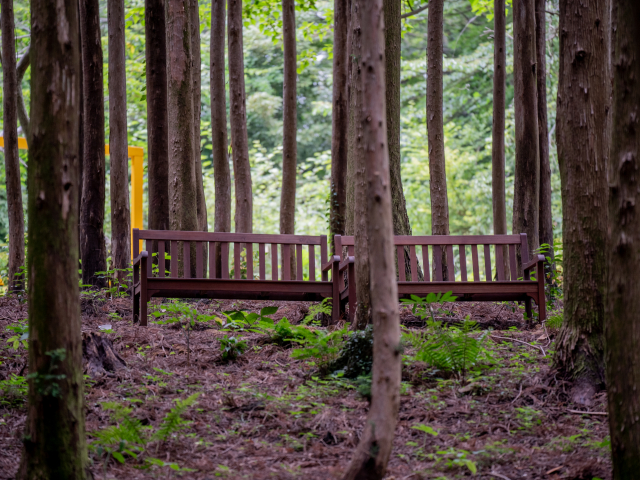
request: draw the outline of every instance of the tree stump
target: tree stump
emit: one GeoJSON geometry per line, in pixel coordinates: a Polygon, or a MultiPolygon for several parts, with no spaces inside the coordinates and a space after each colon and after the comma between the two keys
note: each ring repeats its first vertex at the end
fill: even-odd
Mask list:
{"type": "Polygon", "coordinates": [[[85,373],[87,373],[92,377],[100,376],[111,373],[126,367],[126,363],[114,349],[111,340],[99,333],[95,332],[83,332],[83,361],[85,373]]]}

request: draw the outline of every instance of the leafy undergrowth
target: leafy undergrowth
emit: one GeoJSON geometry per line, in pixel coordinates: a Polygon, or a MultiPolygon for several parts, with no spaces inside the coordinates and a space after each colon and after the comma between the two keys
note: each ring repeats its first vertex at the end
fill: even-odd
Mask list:
{"type": "MultiPolygon", "coordinates": [[[[83,330],[106,332],[128,367],[111,375],[86,381],[87,428],[92,472],[96,479],[172,478],[323,479],[338,478],[347,465],[366,420],[368,378],[364,376],[351,380],[337,373],[321,377],[317,369],[335,362],[344,334],[338,329],[332,332],[304,320],[310,305],[303,303],[205,301],[185,303],[179,308],[157,303],[152,310],[160,313],[146,329],[132,325],[130,299],[105,300],[97,297],[83,301],[83,330]],[[223,311],[255,312],[254,316],[223,315],[223,311]],[[265,307],[280,306],[276,313],[265,307]],[[281,317],[289,319],[276,328],[281,317]]],[[[520,312],[508,305],[448,305],[445,315],[450,322],[428,323],[420,329],[410,310],[403,312],[405,357],[399,419],[388,478],[401,479],[442,478],[574,479],[611,478],[606,416],[571,413],[579,408],[568,403],[567,386],[549,374],[552,343],[543,329],[524,331],[520,312]]],[[[26,317],[26,306],[11,297],[0,299],[0,478],[13,478],[17,469],[25,418],[26,349],[15,343],[16,329],[6,329],[26,317]]],[[[591,412],[607,411],[603,392],[595,400],[591,412]]]]}

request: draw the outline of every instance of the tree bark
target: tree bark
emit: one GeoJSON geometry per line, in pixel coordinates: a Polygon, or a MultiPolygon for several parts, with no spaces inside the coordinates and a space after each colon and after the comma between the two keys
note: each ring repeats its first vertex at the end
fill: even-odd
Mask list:
{"type": "Polygon", "coordinates": [[[33,125],[28,167],[28,261],[29,283],[28,295],[29,313],[29,388],[27,400],[27,415],[21,461],[17,477],[22,479],[63,478],[84,479],[87,475],[87,450],[85,440],[84,382],[82,368],[82,347],[78,281],[78,234],[79,155],[80,49],[78,31],[78,5],[76,0],[31,0],[32,62],[36,67],[31,74],[32,116],[33,125]]]}
{"type": "Polygon", "coordinates": [[[612,117],[611,160],[609,167],[609,230],[611,234],[608,249],[608,283],[605,331],[608,406],[614,480],[633,479],[640,469],[640,424],[635,420],[639,408],[637,392],[637,386],[640,381],[639,356],[640,330],[638,320],[640,313],[640,251],[637,246],[640,239],[640,218],[637,213],[637,206],[640,201],[640,181],[638,174],[640,155],[640,132],[638,119],[640,100],[640,6],[636,0],[617,0],[617,9],[611,13],[616,14],[616,39],[613,58],[614,80],[612,117]]]}
{"type": "Polygon", "coordinates": [[[108,0],[109,59],[108,68],[109,79],[110,167],[110,190],[112,239],[111,248],[112,267],[117,270],[115,276],[122,285],[127,281],[127,269],[131,263],[131,248],[130,241],[131,233],[129,197],[128,149],[125,42],[125,23],[124,0],[108,0]]]}
{"type": "Polygon", "coordinates": [[[84,119],[83,172],[82,201],[80,216],[80,249],[82,264],[82,282],[100,288],[106,286],[104,275],[97,276],[96,272],[107,271],[104,231],[105,193],[105,153],[103,71],[103,55],[102,51],[98,0],[80,1],[80,24],[82,43],[82,51],[84,119]]]}
{"type": "Polygon", "coordinates": [[[514,91],[516,150],[513,214],[513,234],[526,233],[530,253],[539,247],[540,170],[539,151],[537,85],[536,60],[535,0],[513,0],[514,58],[514,91]]]}
{"type": "Polygon", "coordinates": [[[30,64],[30,45],[29,45],[18,62],[17,67],[17,98],[18,118],[28,145],[30,136],[30,120],[25,103],[21,85],[24,75],[30,64]]]}
{"type": "MultiPolygon", "coordinates": [[[[186,231],[198,231],[197,204],[197,189],[195,163],[193,92],[191,44],[190,0],[166,0],[167,58],[168,98],[169,166],[169,217],[171,230],[186,231]]],[[[183,258],[182,248],[179,248],[179,269],[183,272],[183,263],[190,260],[183,258]]],[[[191,248],[191,263],[194,263],[195,249],[191,248]]],[[[195,274],[195,268],[192,264],[191,272],[195,274]]]]}
{"type": "Polygon", "coordinates": [[[226,5],[225,0],[213,0],[212,8],[211,29],[210,63],[211,67],[210,76],[211,97],[213,158],[215,190],[215,210],[214,231],[219,232],[231,232],[231,182],[228,153],[227,121],[225,79],[225,33],[226,5]]]}
{"type": "Polygon", "coordinates": [[[18,81],[16,62],[13,0],[1,0],[0,5],[1,10],[3,77],[3,125],[6,186],[9,224],[8,292],[17,292],[23,290],[24,284],[21,268],[25,265],[24,234],[24,214],[23,209],[17,127],[18,121],[18,91],[21,87],[18,81]]]}
{"type": "Polygon", "coordinates": [[[355,266],[357,306],[353,328],[358,329],[363,329],[372,321],[371,308],[370,269],[368,251],[368,233],[366,220],[367,202],[367,194],[365,172],[365,161],[362,140],[363,97],[362,86],[362,41],[361,16],[362,0],[353,0],[351,16],[351,77],[349,115],[349,128],[347,186],[347,211],[346,234],[355,236],[355,266]]]}
{"type": "Polygon", "coordinates": [[[385,102],[384,14],[382,0],[368,0],[362,3],[362,79],[364,114],[361,118],[363,135],[367,189],[367,224],[369,236],[369,251],[371,274],[372,308],[374,328],[372,400],[364,431],[349,468],[343,479],[381,479],[385,476],[392,447],[400,400],[401,359],[400,352],[400,331],[398,311],[396,273],[394,257],[392,202],[390,187],[388,147],[387,142],[385,102]]]}
{"type": "MultiPolygon", "coordinates": [[[[199,8],[198,0],[191,0],[190,13],[193,68],[192,74],[193,78],[193,100],[194,122],[194,160],[196,180],[197,210],[198,225],[200,231],[208,231],[208,223],[206,201],[204,192],[203,177],[200,143],[201,145],[201,46],[199,8]]],[[[208,265],[205,260],[203,265],[208,265]]]]}
{"type": "Polygon", "coordinates": [[[167,64],[165,10],[165,0],[145,0],[146,72],[147,87],[148,169],[149,211],[148,224],[150,229],[157,230],[169,230],[168,169],[168,128],[167,105],[167,64]]]}
{"type": "Polygon", "coordinates": [[[232,150],[236,204],[235,209],[235,230],[239,233],[251,233],[253,213],[251,171],[248,153],[248,141],[246,111],[246,98],[244,74],[242,8],[242,0],[228,0],[228,40],[230,100],[231,104],[230,115],[232,150]]]}
{"type": "Polygon", "coordinates": [[[562,375],[576,383],[572,395],[575,402],[588,404],[594,391],[604,384],[603,320],[606,277],[607,202],[608,195],[607,170],[609,147],[608,131],[610,100],[609,48],[610,22],[609,0],[596,0],[588,5],[578,0],[561,0],[560,5],[560,66],[557,105],[557,141],[562,190],[563,221],[564,291],[564,322],[556,343],[555,366],[562,375]]]}
{"type": "Polygon", "coordinates": [[[506,64],[506,25],[505,0],[494,0],[494,67],[493,90],[493,117],[492,140],[492,192],[493,214],[493,229],[495,235],[507,233],[505,185],[505,112],[506,64]]]}
{"type": "Polygon", "coordinates": [[[554,245],[552,212],[551,207],[551,171],[550,167],[547,110],[546,75],[546,0],[535,0],[536,36],[537,82],[538,126],[539,131],[538,138],[540,165],[539,219],[539,245],[548,244],[549,248],[546,254],[552,261],[545,264],[545,278],[547,283],[552,283],[555,270],[553,245],[554,245]]]}
{"type": "Polygon", "coordinates": [[[348,148],[349,103],[348,90],[349,59],[348,52],[349,4],[348,0],[334,0],[334,34],[333,57],[333,98],[332,121],[332,153],[330,207],[330,242],[333,243],[334,235],[344,235],[346,231],[346,192],[348,148]]]}
{"type": "Polygon", "coordinates": [[[296,85],[297,75],[296,33],[295,12],[295,0],[282,0],[283,41],[284,49],[283,92],[283,145],[282,182],[280,212],[280,234],[293,234],[295,230],[295,206],[297,162],[297,144],[296,140],[297,128],[297,89],[296,85]]]}
{"type": "MultiPolygon", "coordinates": [[[[447,189],[444,138],[443,113],[443,14],[444,0],[431,0],[429,4],[427,60],[428,65],[427,80],[427,123],[429,154],[429,161],[432,235],[449,235],[449,215],[447,189]]],[[[442,253],[443,279],[448,280],[446,252],[442,253]]]]}

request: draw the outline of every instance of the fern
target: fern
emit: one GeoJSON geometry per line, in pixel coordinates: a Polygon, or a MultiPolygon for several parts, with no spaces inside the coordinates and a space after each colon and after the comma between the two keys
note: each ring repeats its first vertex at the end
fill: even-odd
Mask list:
{"type": "Polygon", "coordinates": [[[192,423],[181,418],[186,411],[197,403],[197,399],[200,395],[200,393],[195,393],[184,400],[176,399],[176,406],[169,411],[163,420],[161,425],[154,433],[151,440],[161,441],[165,441],[173,434],[182,430],[192,423]]]}

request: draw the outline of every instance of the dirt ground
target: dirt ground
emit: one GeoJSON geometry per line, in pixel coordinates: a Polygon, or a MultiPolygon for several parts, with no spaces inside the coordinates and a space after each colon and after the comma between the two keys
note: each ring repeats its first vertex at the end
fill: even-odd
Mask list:
{"type": "MultiPolygon", "coordinates": [[[[369,402],[355,389],[355,382],[335,377],[319,378],[311,361],[291,359],[291,350],[265,341],[266,336],[255,332],[244,335],[250,348],[235,362],[222,362],[219,340],[225,333],[215,328],[200,328],[190,333],[188,357],[185,333],[175,325],[134,326],[131,321],[132,310],[129,298],[107,299],[99,297],[82,300],[83,332],[100,332],[100,325],[111,325],[112,333],[105,333],[128,366],[112,374],[86,379],[86,421],[91,469],[95,479],[129,479],[158,478],[337,479],[347,466],[365,422],[369,402]],[[184,408],[184,423],[163,440],[150,441],[137,458],[124,454],[122,463],[96,447],[96,432],[133,420],[150,432],[157,432],[168,411],[197,392],[196,404],[184,408]],[[117,420],[111,402],[132,409],[117,420]]],[[[414,363],[403,366],[402,396],[394,447],[386,479],[450,479],[468,477],[483,479],[611,479],[605,393],[599,393],[587,414],[575,413],[586,409],[568,403],[568,385],[556,379],[550,369],[553,341],[541,327],[526,331],[520,311],[504,304],[457,304],[445,306],[452,314],[446,318],[455,322],[468,315],[485,330],[490,329],[487,342],[496,360],[467,381],[437,377],[425,364],[414,363]]],[[[27,305],[6,297],[0,299],[0,380],[5,387],[0,408],[0,478],[13,478],[17,469],[25,420],[25,403],[5,386],[12,375],[26,376],[26,349],[10,350],[6,340],[15,334],[5,327],[27,317],[27,305]]],[[[310,306],[304,303],[201,301],[190,303],[200,312],[214,315],[233,309],[256,311],[267,305],[279,305],[275,320],[285,316],[293,323],[301,321],[310,306]]],[[[403,309],[402,321],[408,329],[421,329],[421,321],[403,309]]]]}

